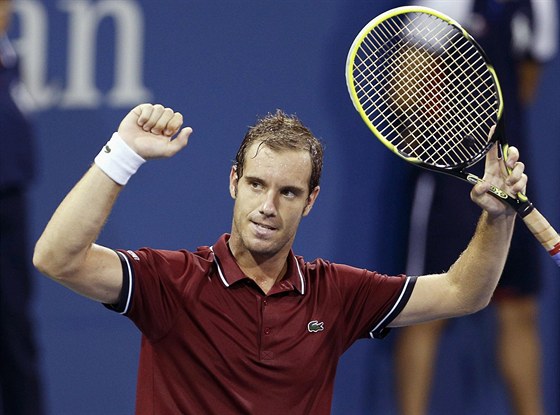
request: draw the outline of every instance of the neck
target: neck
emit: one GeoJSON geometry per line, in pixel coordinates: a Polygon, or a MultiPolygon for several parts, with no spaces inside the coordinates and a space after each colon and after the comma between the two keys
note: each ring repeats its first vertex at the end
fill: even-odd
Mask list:
{"type": "Polygon", "coordinates": [[[251,267],[244,267],[240,265],[240,267],[244,273],[246,275],[250,278],[262,289],[265,294],[267,294],[277,281],[281,280],[286,273],[287,267],[287,262],[285,261],[283,266],[279,271],[276,267],[273,269],[267,269],[261,266],[251,267]]]}
{"type": "Polygon", "coordinates": [[[266,293],[272,288],[275,283],[283,278],[287,271],[287,255],[277,255],[273,257],[265,258],[260,258],[247,251],[236,252],[230,245],[230,249],[238,265],[245,275],[255,281],[260,288],[266,293]]]}

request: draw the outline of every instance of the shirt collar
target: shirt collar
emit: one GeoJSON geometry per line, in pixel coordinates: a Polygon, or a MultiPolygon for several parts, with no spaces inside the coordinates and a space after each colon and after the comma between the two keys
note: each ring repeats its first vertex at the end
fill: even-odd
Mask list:
{"type": "MultiPolygon", "coordinates": [[[[239,267],[227,244],[230,234],[223,234],[214,245],[210,248],[214,254],[214,261],[217,267],[219,276],[223,284],[227,287],[237,282],[248,278],[239,267]]],[[[290,250],[287,260],[288,265],[286,274],[282,280],[276,283],[270,293],[297,290],[301,295],[305,294],[305,281],[301,267],[292,250],[290,250]]]]}

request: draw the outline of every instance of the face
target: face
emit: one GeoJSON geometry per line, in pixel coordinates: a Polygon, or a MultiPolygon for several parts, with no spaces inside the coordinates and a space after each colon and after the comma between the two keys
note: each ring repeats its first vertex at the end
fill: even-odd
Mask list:
{"type": "Polygon", "coordinates": [[[238,178],[234,168],[230,174],[230,194],[235,200],[231,237],[229,241],[230,247],[235,256],[250,253],[256,260],[265,260],[279,255],[286,256],[291,248],[301,219],[309,213],[319,192],[318,186],[309,195],[309,181],[311,173],[311,160],[308,152],[301,150],[289,150],[275,151],[263,145],[254,156],[260,143],[256,142],[248,149],[242,177],[238,178]]]}

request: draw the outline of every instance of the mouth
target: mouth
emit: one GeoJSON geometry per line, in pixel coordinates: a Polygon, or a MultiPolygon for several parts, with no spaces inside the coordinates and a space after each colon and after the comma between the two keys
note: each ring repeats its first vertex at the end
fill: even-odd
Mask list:
{"type": "Polygon", "coordinates": [[[265,224],[257,222],[252,221],[253,225],[254,225],[259,228],[267,230],[276,230],[277,228],[270,225],[265,224]]]}
{"type": "Polygon", "coordinates": [[[275,232],[277,228],[267,224],[253,221],[251,221],[252,224],[256,234],[260,236],[268,236],[275,232]]]}

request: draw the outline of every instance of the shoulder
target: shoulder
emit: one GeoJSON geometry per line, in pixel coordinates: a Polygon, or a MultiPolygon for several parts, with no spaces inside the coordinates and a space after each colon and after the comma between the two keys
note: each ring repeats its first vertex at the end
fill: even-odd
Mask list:
{"type": "Polygon", "coordinates": [[[118,250],[131,264],[135,268],[140,267],[144,267],[163,270],[171,268],[175,269],[179,268],[181,269],[193,266],[200,266],[211,264],[213,260],[211,248],[204,246],[194,251],[190,251],[186,249],[172,250],[144,247],[137,250],[118,250]]]}
{"type": "Polygon", "coordinates": [[[393,276],[380,273],[372,270],[334,262],[320,258],[314,260],[309,262],[304,261],[302,257],[295,257],[306,275],[316,278],[325,279],[329,279],[346,283],[357,280],[372,281],[381,281],[388,280],[393,282],[404,278],[404,275],[393,276]]]}

